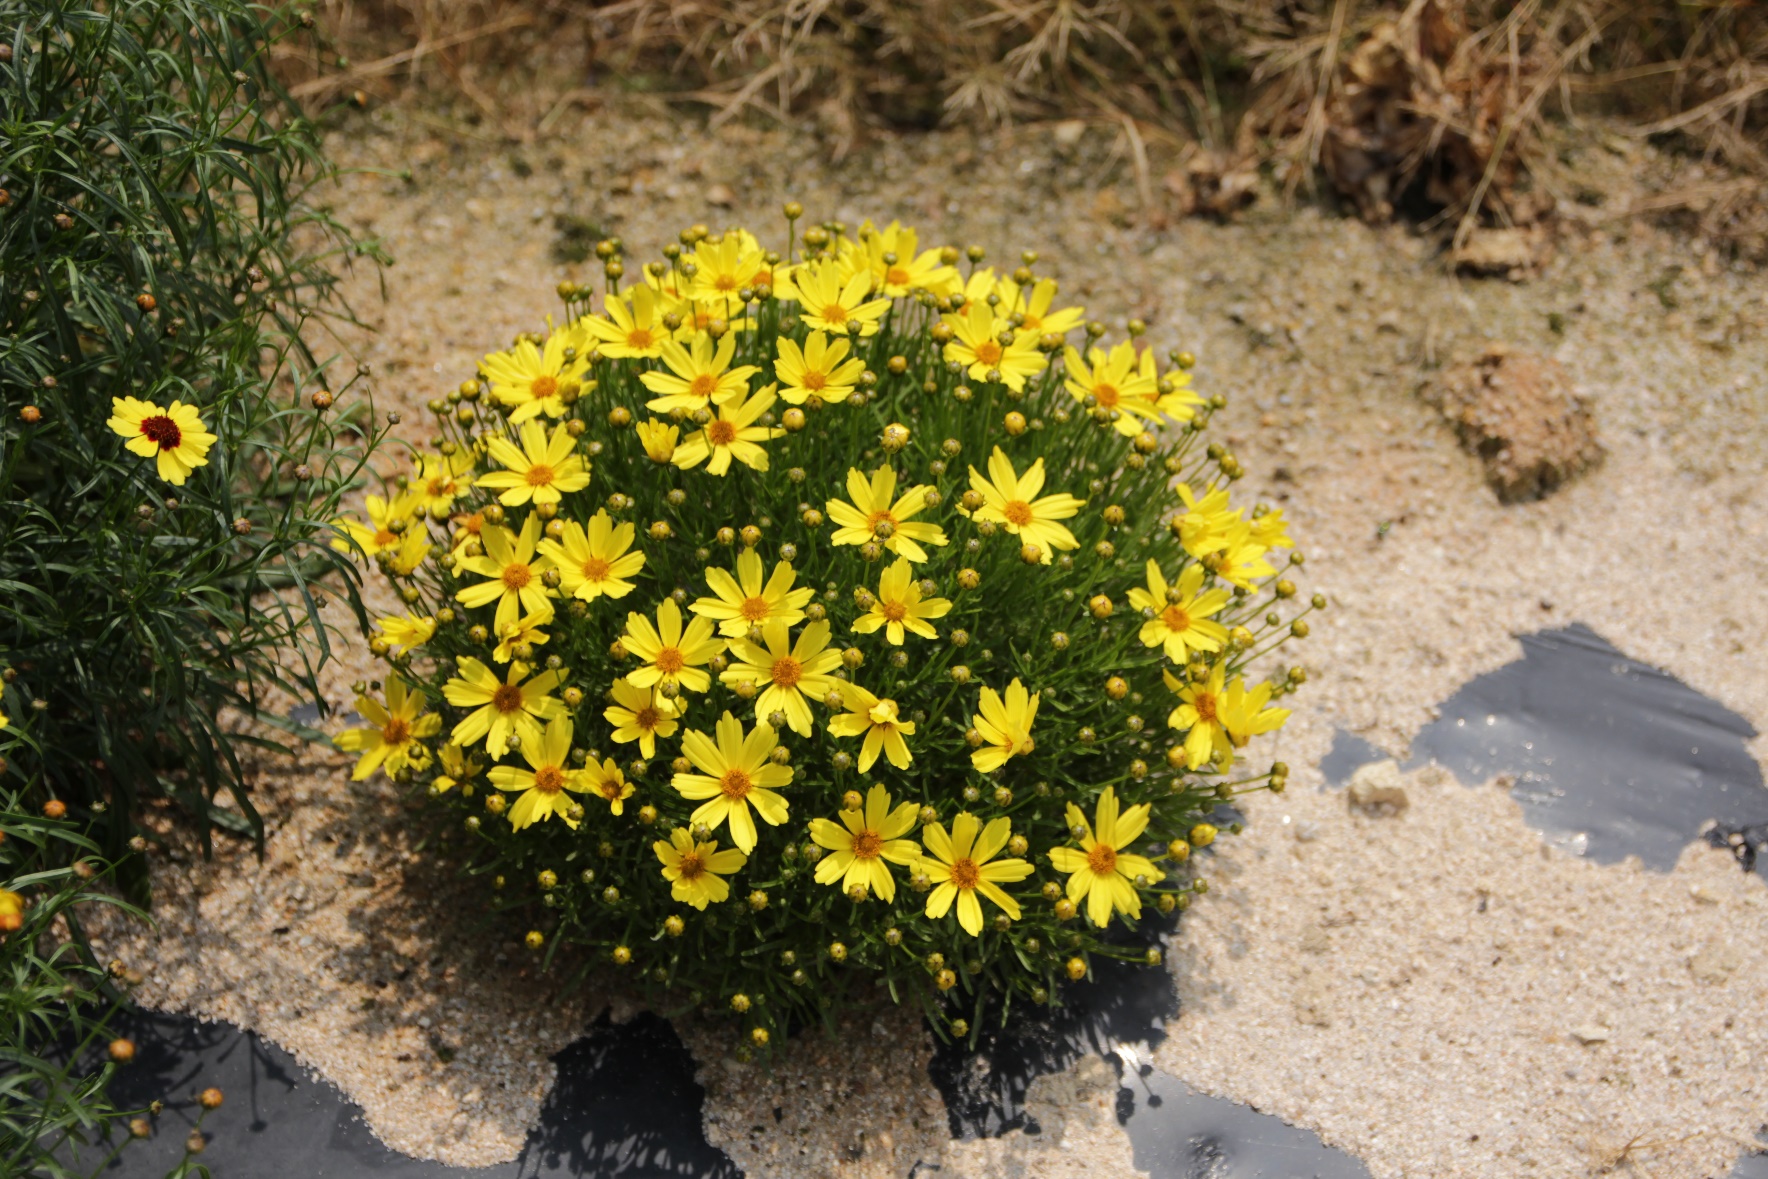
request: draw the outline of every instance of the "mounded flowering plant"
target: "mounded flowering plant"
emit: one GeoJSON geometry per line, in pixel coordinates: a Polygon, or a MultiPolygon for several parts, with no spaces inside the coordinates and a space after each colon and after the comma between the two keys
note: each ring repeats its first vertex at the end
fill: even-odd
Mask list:
{"type": "Polygon", "coordinates": [[[356,705],[367,724],[338,739],[361,763],[426,788],[444,821],[439,846],[485,883],[485,901],[549,957],[563,945],[694,1003],[735,1013],[752,1044],[829,1010],[860,976],[874,978],[961,1038],[1014,1002],[1047,1003],[1102,956],[1162,961],[1141,923],[1204,892],[1191,853],[1217,836],[1209,814],[1242,791],[1284,787],[1283,764],[1247,762],[1253,738],[1279,728],[1305,671],[1270,658],[1325,601],[1301,598],[1288,575],[1299,563],[1280,512],[1233,500],[1240,464],[1204,433],[1225,399],[1194,392],[1185,353],[1161,361],[1139,336],[1113,342],[1024,257],[1008,274],[984,266],[982,250],[921,249],[912,229],[821,225],[799,234],[792,204],[781,249],[769,250],[747,231],[692,229],[629,277],[618,241],[604,242],[605,290],[565,285],[560,321],[484,358],[476,375],[433,404],[439,436],[359,522],[340,522],[339,543],[379,563],[409,605],[371,640],[390,666],[356,705]]]}

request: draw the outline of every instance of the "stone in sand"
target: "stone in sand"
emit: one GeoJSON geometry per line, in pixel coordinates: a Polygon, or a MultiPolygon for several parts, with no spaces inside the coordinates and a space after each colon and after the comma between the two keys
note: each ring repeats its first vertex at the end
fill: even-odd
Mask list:
{"type": "Polygon", "coordinates": [[[1395,760],[1388,759],[1360,767],[1353,775],[1347,789],[1347,798],[1350,806],[1367,814],[1384,817],[1397,817],[1405,812],[1410,804],[1399,768],[1395,760]]]}
{"type": "Polygon", "coordinates": [[[1427,399],[1437,406],[1455,429],[1465,447],[1484,461],[1487,479],[1504,503],[1541,499],[1603,456],[1589,401],[1574,389],[1563,367],[1547,356],[1513,351],[1495,342],[1476,360],[1451,367],[1425,391],[1427,399]]]}

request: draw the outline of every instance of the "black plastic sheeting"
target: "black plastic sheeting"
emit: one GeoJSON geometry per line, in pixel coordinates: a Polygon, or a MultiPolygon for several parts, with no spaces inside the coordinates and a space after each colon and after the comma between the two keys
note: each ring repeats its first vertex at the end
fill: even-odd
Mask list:
{"type": "Polygon", "coordinates": [[[557,1054],[558,1078],[517,1161],[492,1167],[466,1168],[410,1158],[386,1147],[369,1131],[358,1108],[330,1083],[314,1079],[285,1051],[231,1025],[135,1012],[120,1029],[137,1041],[137,1060],[113,1083],[112,1099],[125,1108],[165,1100],[154,1138],[134,1144],[103,1174],[121,1179],[161,1179],[182,1158],[182,1144],[197,1113],[196,1093],[209,1086],[221,1088],[227,1100],[203,1122],[208,1145],[199,1159],[220,1179],[298,1176],[307,1179],[544,1179],[567,1176],[605,1179],[739,1179],[742,1173],[728,1157],[705,1142],[702,1119],[703,1092],[693,1078],[693,1061],[668,1022],[647,1012],[618,1027],[603,1018],[588,1036],[557,1054]]]}
{"type": "Polygon", "coordinates": [[[1126,1068],[1118,1104],[1120,1120],[1126,1122],[1137,1166],[1155,1179],[1370,1179],[1370,1172],[1360,1160],[1323,1144],[1314,1132],[1293,1126],[1241,1104],[1196,1093],[1183,1082],[1145,1064],[1136,1069],[1126,1068]]]}

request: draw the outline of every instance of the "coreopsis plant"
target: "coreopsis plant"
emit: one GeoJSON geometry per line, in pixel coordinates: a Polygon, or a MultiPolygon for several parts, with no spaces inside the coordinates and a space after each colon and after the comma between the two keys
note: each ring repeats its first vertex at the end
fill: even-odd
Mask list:
{"type": "Polygon", "coordinates": [[[1102,955],[1162,961],[1144,917],[1183,907],[1204,888],[1191,853],[1217,836],[1209,815],[1240,792],[1284,786],[1282,763],[1246,764],[1251,740],[1280,726],[1305,671],[1268,659],[1325,601],[1301,599],[1286,574],[1300,564],[1280,512],[1233,501],[1240,464],[1203,435],[1225,399],[1193,391],[1188,354],[1159,360],[1140,335],[1110,344],[1027,255],[1009,274],[982,266],[982,250],[917,249],[911,229],[824,225],[798,235],[792,204],[782,249],[770,251],[746,230],[691,229],[628,282],[619,242],[604,242],[605,290],[563,286],[564,317],[484,359],[474,377],[435,402],[436,445],[339,536],[378,562],[411,607],[372,640],[390,666],[357,703],[369,726],[339,740],[373,767],[426,787],[446,821],[441,845],[486,882],[485,898],[549,955],[565,944],[698,1004],[736,1012],[753,1044],[832,1007],[860,976],[877,980],[960,1038],[1014,1002],[1047,1003],[1102,955]]]}

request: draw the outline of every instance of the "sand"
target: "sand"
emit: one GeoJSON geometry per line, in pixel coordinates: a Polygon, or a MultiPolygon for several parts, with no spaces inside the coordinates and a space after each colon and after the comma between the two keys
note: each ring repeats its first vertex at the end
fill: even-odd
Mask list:
{"type": "MultiPolygon", "coordinates": [[[[552,286],[588,271],[551,260],[555,216],[584,216],[647,256],[680,224],[745,219],[765,229],[788,193],[818,212],[919,221],[927,238],[987,243],[999,257],[1030,246],[1100,318],[1148,317],[1156,344],[1195,350],[1200,387],[1232,397],[1225,433],[1260,490],[1285,507],[1332,610],[1299,653],[1313,677],[1276,751],[1295,767],[1287,796],[1251,801],[1246,835],[1222,843],[1212,891],[1187,920],[1172,958],[1186,1005],[1156,1063],[1196,1087],[1284,1115],[1366,1159],[1375,1176],[1721,1175],[1768,1108],[1761,1082],[1763,887],[1722,854],[1695,848],[1669,876],[1550,854],[1502,789],[1415,784],[1403,819],[1352,816],[1313,771],[1337,725],[1397,753],[1459,683],[1519,656],[1514,635],[1578,620],[1768,729],[1768,684],[1749,655],[1768,626],[1762,460],[1768,449],[1768,301],[1760,281],[1668,234],[1621,220],[1567,231],[1558,254],[1528,284],[1456,281],[1412,234],[1266,203],[1234,226],[1184,221],[1156,235],[1133,224],[1134,185],[1097,150],[1061,147],[1047,128],[882,141],[836,163],[812,137],[728,126],[714,151],[684,120],[614,105],[554,139],[513,149],[450,141],[391,110],[360,118],[333,141],[350,164],[413,171],[413,182],[359,174],[340,195],[339,210],[382,235],[397,258],[385,305],[365,277],[351,289],[374,334],[344,336],[373,366],[382,409],[401,408],[405,437],[422,440],[423,402],[459,380],[480,354],[553,311],[552,286]],[[1441,420],[1415,396],[1436,366],[1491,339],[1555,355],[1594,401],[1609,457],[1597,470],[1542,504],[1502,508],[1441,420]],[[708,207],[718,184],[735,194],[735,209],[708,207]],[[1601,1025],[1609,1038],[1587,1045],[1569,1037],[1601,1025]]],[[[259,802],[273,828],[263,863],[236,849],[204,868],[187,856],[155,865],[159,935],[119,936],[114,949],[148,974],[144,1003],[244,1023],[289,1049],[363,1105],[372,1128],[399,1150],[467,1165],[512,1157],[552,1079],[548,1058],[619,997],[595,982],[569,997],[488,931],[442,866],[413,853],[394,791],[348,783],[345,760],[314,753],[262,775],[259,802]]],[[[802,1036],[769,1071],[735,1062],[721,1028],[686,1028],[708,1090],[707,1135],[753,1175],[904,1175],[919,1160],[962,1175],[1136,1174],[1097,1060],[1039,1084],[1039,1120],[1062,1131],[953,1144],[925,1068],[931,1045],[913,1017],[887,1009],[858,1013],[840,1037],[802,1036]]],[[[372,666],[357,642],[326,681],[334,704],[372,666]]]]}

